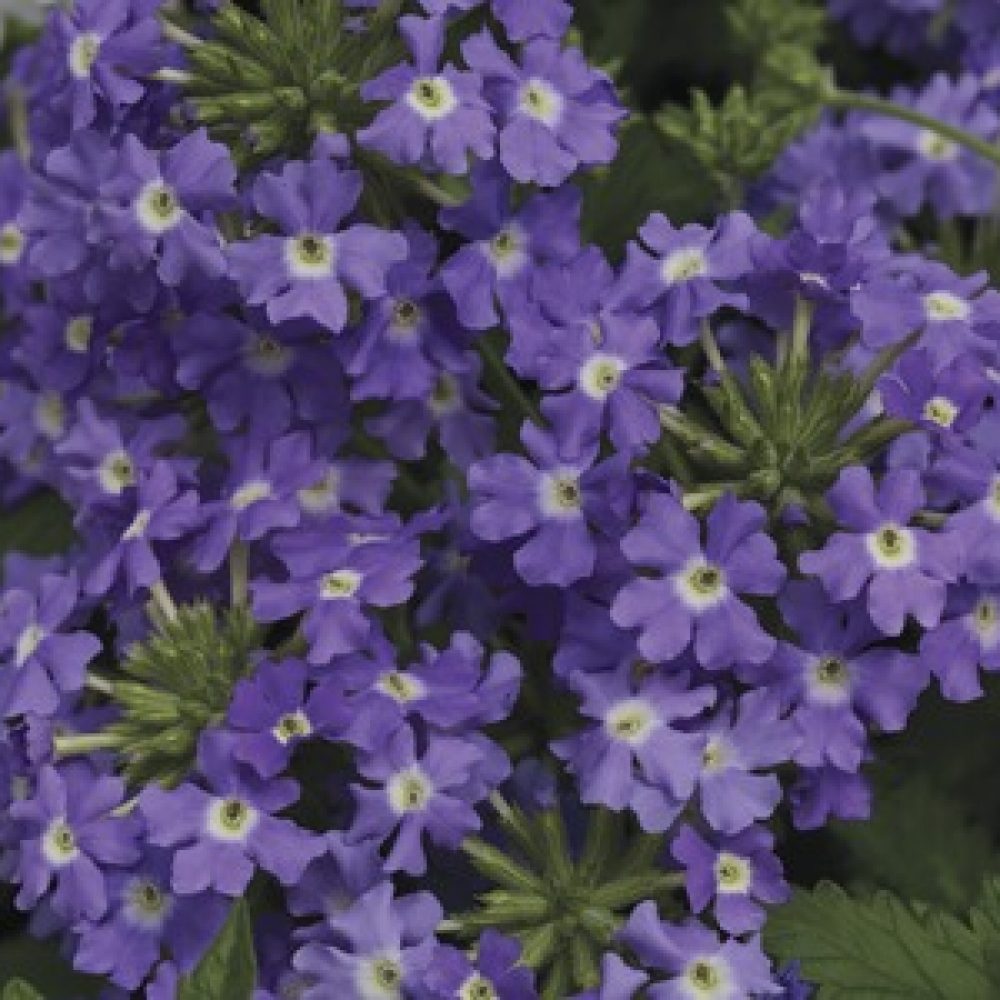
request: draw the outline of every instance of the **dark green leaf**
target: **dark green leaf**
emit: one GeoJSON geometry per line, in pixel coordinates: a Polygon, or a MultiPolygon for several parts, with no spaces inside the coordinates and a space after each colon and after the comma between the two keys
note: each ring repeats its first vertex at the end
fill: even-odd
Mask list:
{"type": "Polygon", "coordinates": [[[256,984],[257,971],[249,908],[244,898],[235,902],[222,930],[196,968],[180,985],[178,1000],[250,1000],[256,984]]]}
{"type": "MultiPolygon", "coordinates": [[[[0,1000],[35,1000],[39,997],[63,1000],[97,996],[105,983],[100,979],[75,972],[60,955],[55,942],[38,940],[24,934],[0,940],[0,1000]],[[8,991],[16,990],[8,996],[8,991]]],[[[0,926],[4,917],[0,912],[0,926]]]]}
{"type": "Polygon", "coordinates": [[[886,887],[906,898],[923,900],[959,912],[968,908],[980,890],[983,871],[997,870],[996,855],[989,832],[966,817],[959,802],[924,778],[916,778],[890,789],[880,790],[876,796],[874,814],[869,822],[835,825],[835,837],[846,849],[854,866],[858,883],[886,887]]]}
{"type": "Polygon", "coordinates": [[[908,904],[885,890],[863,899],[853,898],[837,885],[822,883],[813,891],[798,890],[789,904],[774,912],[765,931],[765,944],[780,961],[800,960],[803,977],[819,985],[818,1000],[995,1000],[998,992],[986,959],[989,942],[979,925],[975,929],[950,915],[922,905],[908,904]]]}
{"type": "Polygon", "coordinates": [[[13,550],[39,556],[51,555],[64,551],[71,544],[73,537],[70,508],[53,492],[44,490],[34,494],[12,509],[0,511],[0,556],[13,550]]]}

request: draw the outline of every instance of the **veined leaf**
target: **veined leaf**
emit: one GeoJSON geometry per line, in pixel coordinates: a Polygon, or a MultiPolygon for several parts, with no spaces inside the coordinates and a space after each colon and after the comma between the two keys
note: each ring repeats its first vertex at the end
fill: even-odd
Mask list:
{"type": "Polygon", "coordinates": [[[225,924],[216,939],[193,972],[180,983],[178,1000],[250,1000],[256,985],[257,971],[249,907],[244,899],[239,899],[234,904],[225,924]]]}

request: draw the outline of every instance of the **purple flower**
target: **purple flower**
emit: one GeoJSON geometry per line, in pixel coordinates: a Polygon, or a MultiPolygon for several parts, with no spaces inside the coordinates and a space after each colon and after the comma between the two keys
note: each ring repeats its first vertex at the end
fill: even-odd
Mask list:
{"type": "Polygon", "coordinates": [[[331,943],[310,942],[295,952],[294,965],[297,970],[313,978],[314,984],[302,994],[302,1000],[327,1000],[331,997],[356,997],[380,1000],[415,993],[432,958],[436,945],[433,934],[443,915],[440,905],[430,893],[422,892],[394,899],[392,883],[384,882],[362,895],[351,909],[327,921],[334,936],[331,943]]]}
{"type": "Polygon", "coordinates": [[[403,669],[397,663],[397,650],[391,642],[377,635],[372,638],[370,653],[338,659],[336,671],[320,685],[332,689],[342,701],[351,721],[344,738],[372,753],[380,746],[385,732],[394,730],[405,721],[420,721],[436,730],[456,732],[487,721],[496,721],[509,715],[518,694],[521,672],[517,658],[501,650],[492,656],[485,672],[482,666],[484,651],[482,645],[468,633],[456,632],[450,638],[448,647],[440,651],[428,644],[422,645],[420,662],[403,669]]]}
{"type": "Polygon", "coordinates": [[[699,781],[701,811],[712,829],[727,836],[736,835],[756,821],[768,818],[781,800],[781,787],[776,774],[766,772],[792,759],[800,742],[800,737],[794,725],[782,716],[780,700],[765,689],[748,691],[736,701],[726,704],[705,728],[706,741],[699,781]]]}
{"type": "MultiPolygon", "coordinates": [[[[957,215],[977,215],[989,211],[996,193],[996,172],[994,166],[975,153],[933,131],[893,118],[874,115],[863,120],[859,128],[882,155],[886,163],[876,180],[879,193],[904,215],[915,215],[924,204],[929,204],[941,218],[950,218],[957,215]]],[[[981,98],[978,82],[972,75],[966,75],[953,82],[943,72],[934,76],[924,90],[916,94],[902,88],[895,89],[891,99],[923,114],[955,126],[988,140],[995,138],[1000,120],[981,98]]]]}
{"type": "Polygon", "coordinates": [[[104,915],[108,906],[104,866],[128,866],[139,857],[137,823],[133,817],[116,817],[110,814],[123,801],[124,783],[116,777],[98,775],[88,764],[74,764],[58,769],[46,763],[39,769],[34,797],[14,802],[10,807],[10,815],[19,825],[19,848],[14,879],[21,886],[15,901],[19,908],[28,909],[35,906],[53,883],[55,887],[48,901],[55,913],[70,922],[83,918],[97,921],[104,915]]]}
{"type": "Polygon", "coordinates": [[[244,422],[271,435],[288,429],[295,417],[315,423],[331,423],[343,419],[346,407],[346,393],[341,384],[340,372],[331,351],[321,343],[323,331],[310,322],[285,324],[275,328],[253,312],[242,320],[223,313],[205,311],[186,317],[172,334],[177,355],[176,380],[183,388],[202,391],[207,398],[209,412],[216,428],[227,433],[235,432],[244,422]]]}
{"type": "Polygon", "coordinates": [[[260,176],[253,188],[253,204],[260,215],[278,225],[281,235],[266,235],[229,245],[230,271],[249,305],[266,305],[268,316],[273,323],[308,316],[336,334],[344,329],[349,315],[345,286],[370,299],[385,293],[385,275],[391,264],[406,257],[406,242],[402,236],[365,224],[337,228],[356,205],[363,187],[359,173],[341,169],[331,161],[318,159],[306,162],[289,162],[279,174],[269,173],[260,176]]]}
{"type": "Polygon", "coordinates": [[[163,65],[164,56],[156,5],[142,0],[77,0],[71,11],[57,12],[52,23],[52,31],[62,60],[56,79],[47,83],[51,97],[69,113],[72,130],[78,130],[91,124],[102,110],[117,115],[125,109],[138,103],[146,92],[140,79],[163,65]]]}
{"type": "Polygon", "coordinates": [[[648,1000],[687,1000],[700,995],[717,1000],[742,1000],[747,997],[774,996],[782,992],[772,977],[770,963],[761,950],[758,938],[754,937],[745,942],[732,938],[720,941],[718,935],[695,921],[674,925],[660,922],[654,902],[648,901],[637,906],[619,936],[620,940],[637,954],[645,967],[665,973],[671,978],[647,987],[648,1000]]]}
{"type": "Polygon", "coordinates": [[[833,817],[850,821],[866,820],[870,817],[872,795],[870,787],[862,774],[842,771],[832,766],[801,771],[788,796],[795,827],[800,830],[819,829],[833,817]]]}
{"type": "Polygon", "coordinates": [[[702,838],[691,826],[684,825],[671,844],[672,855],[685,867],[685,885],[692,912],[700,915],[714,898],[713,912],[719,927],[728,934],[737,935],[760,930],[765,920],[765,911],[760,904],[776,904],[786,901],[790,894],[782,875],[782,865],[773,852],[774,838],[764,827],[752,826],[736,836],[710,842],[702,838]]]}
{"type": "Polygon", "coordinates": [[[206,529],[197,544],[194,559],[198,569],[211,572],[221,564],[234,541],[257,542],[278,528],[294,528],[302,518],[296,492],[313,484],[323,471],[321,465],[313,460],[312,442],[309,433],[295,432],[273,439],[261,431],[252,432],[231,442],[231,466],[219,500],[205,506],[206,529]]]}
{"type": "Polygon", "coordinates": [[[692,646],[699,664],[715,671],[739,662],[761,662],[771,655],[776,641],[762,629],[754,612],[737,595],[775,595],[784,580],[786,571],[777,557],[774,541],[762,531],[766,516],[759,504],[739,502],[729,493],[717,503],[707,518],[707,540],[702,545],[700,524],[673,496],[653,493],[637,526],[622,539],[622,551],[633,565],[658,574],[641,576],[626,584],[612,603],[611,615],[616,625],[639,628],[639,652],[655,662],[668,662],[692,646]]]}
{"type": "Polygon", "coordinates": [[[521,439],[529,458],[504,452],[478,462],[469,469],[468,482],[473,501],[470,525],[474,534],[487,541],[520,540],[513,559],[519,575],[531,586],[551,585],[565,587],[591,574],[596,560],[595,529],[610,528],[608,504],[613,490],[619,494],[614,499],[617,508],[628,508],[629,487],[621,457],[595,465],[597,442],[587,442],[577,451],[526,421],[521,428],[521,439]]]}
{"type": "Polygon", "coordinates": [[[861,324],[862,341],[866,347],[875,350],[898,343],[916,330],[924,330],[921,346],[928,351],[936,364],[943,365],[955,358],[970,354],[991,362],[996,356],[996,328],[1000,320],[1000,293],[986,287],[988,279],[984,272],[961,278],[944,265],[933,261],[921,261],[903,269],[894,266],[874,276],[852,292],[851,309],[861,324]]]}
{"type": "Polygon", "coordinates": [[[521,948],[518,942],[492,929],[488,929],[480,935],[474,964],[460,949],[441,945],[435,952],[424,978],[424,984],[429,991],[428,1000],[451,1000],[456,997],[495,998],[506,1000],[537,1000],[531,969],[519,964],[521,948]]]}
{"type": "Polygon", "coordinates": [[[503,26],[508,38],[515,42],[524,42],[535,36],[561,40],[569,27],[573,12],[571,5],[565,0],[489,0],[493,14],[503,26]]]}
{"type": "Polygon", "coordinates": [[[950,590],[941,624],[923,635],[919,652],[923,661],[938,679],[943,695],[951,701],[967,702],[983,696],[978,671],[1000,672],[1000,592],[995,588],[986,588],[963,584],[950,590]]]}
{"type": "Polygon", "coordinates": [[[263,621],[277,621],[305,611],[301,629],[311,645],[307,659],[311,664],[326,664],[334,655],[354,652],[364,647],[372,630],[372,622],[365,609],[392,607],[407,601],[413,589],[412,577],[421,564],[417,542],[390,520],[371,523],[341,518],[339,524],[283,536],[274,543],[274,552],[287,568],[291,578],[277,584],[260,578],[253,583],[253,606],[256,617],[263,621]]]}
{"type": "MultiPolygon", "coordinates": [[[[288,894],[288,906],[291,914],[298,917],[320,916],[327,920],[333,919],[349,910],[357,899],[382,881],[385,875],[377,843],[368,841],[357,844],[348,844],[342,831],[332,831],[326,836],[327,852],[311,864],[298,884],[290,888],[288,894]]],[[[319,932],[319,924],[309,928],[315,937],[319,932]]]]}
{"type": "Polygon", "coordinates": [[[12,151],[0,152],[0,290],[6,295],[10,295],[22,289],[27,282],[24,266],[28,242],[21,215],[27,192],[28,182],[25,168],[17,154],[12,151]]]}
{"type": "Polygon", "coordinates": [[[103,222],[110,245],[109,261],[112,269],[137,271],[155,261],[158,276],[166,286],[179,286],[192,271],[199,277],[217,278],[227,271],[220,237],[213,223],[213,213],[234,207],[236,170],[225,146],[210,141],[204,129],[190,133],[161,153],[146,149],[134,135],[126,136],[114,175],[102,185],[101,193],[111,204],[103,209],[103,222]]]}
{"type": "Polygon", "coordinates": [[[1000,473],[995,462],[980,455],[968,469],[960,465],[954,471],[962,476],[961,492],[972,496],[972,501],[948,519],[946,526],[948,533],[957,537],[966,557],[965,574],[974,583],[993,585],[1000,584],[1000,473]]]}
{"type": "Polygon", "coordinates": [[[667,678],[654,674],[636,682],[630,664],[613,671],[575,676],[572,683],[582,697],[581,714],[596,721],[577,735],[554,742],[552,749],[579,781],[581,801],[590,804],[601,804],[616,811],[631,808],[646,831],[659,832],[669,828],[694,790],[706,744],[704,732],[684,731],[673,723],[694,718],[716,701],[716,691],[710,686],[689,688],[690,680],[685,674],[667,678]]]}
{"type": "Polygon", "coordinates": [[[876,490],[870,470],[854,465],[844,470],[826,496],[840,525],[849,530],[834,533],[821,550],[805,553],[798,559],[801,571],[819,577],[832,600],[839,602],[852,600],[865,590],[868,611],[874,624],[886,635],[900,635],[910,613],[927,629],[938,624],[945,604],[946,584],[956,580],[962,561],[957,533],[939,534],[924,529],[907,527],[913,516],[924,506],[925,496],[918,472],[906,468],[888,471],[876,490]]]}
{"type": "Polygon", "coordinates": [[[486,80],[486,94],[500,118],[498,141],[499,160],[513,179],[522,182],[557,188],[581,165],[592,166],[609,163],[618,149],[613,129],[626,113],[615,98],[613,87],[605,75],[590,68],[579,49],[562,49],[559,42],[538,36],[526,42],[522,50],[520,66],[499,48],[487,29],[463,41],[462,52],[469,66],[486,80]]]}
{"type": "Polygon", "coordinates": [[[39,580],[36,592],[20,589],[7,590],[0,597],[0,718],[8,718],[28,712],[49,717],[57,713],[62,695],[81,691],[85,680],[87,664],[100,652],[101,642],[91,633],[65,628],[78,606],[79,588],[74,574],[64,576],[47,573],[39,580]]]}
{"type": "Polygon", "coordinates": [[[114,522],[108,548],[86,578],[86,592],[92,595],[106,595],[119,577],[123,575],[130,595],[141,589],[147,590],[162,579],[161,561],[153,547],[153,542],[176,541],[201,522],[198,495],[192,490],[180,492],[176,474],[170,462],[158,459],[148,473],[140,473],[135,489],[134,506],[127,510],[108,515],[114,522]]]}
{"type": "Polygon", "coordinates": [[[890,373],[880,379],[877,387],[884,411],[892,417],[909,421],[939,436],[953,437],[968,430],[978,422],[991,387],[982,365],[968,355],[959,355],[945,365],[937,365],[925,350],[911,350],[904,355],[890,373]]]}
{"type": "Polygon", "coordinates": [[[304,740],[343,729],[347,721],[347,707],[338,692],[328,687],[319,689],[307,696],[306,689],[308,667],[299,660],[268,661],[259,665],[253,676],[240,682],[235,688],[227,717],[228,726],[235,734],[233,753],[235,759],[250,766],[263,778],[272,778],[285,770],[296,747],[304,740]]]}
{"type": "Polygon", "coordinates": [[[452,297],[462,324],[474,330],[487,330],[499,321],[495,300],[508,312],[522,303],[527,295],[533,267],[548,261],[568,261],[579,252],[579,226],[581,202],[579,192],[570,186],[534,196],[515,214],[511,207],[512,182],[494,163],[477,165],[472,172],[473,193],[467,201],[457,208],[441,210],[440,225],[466,238],[466,243],[441,266],[441,282],[452,297]]]}
{"type": "Polygon", "coordinates": [[[147,824],[149,844],[175,849],[171,872],[171,888],[180,895],[190,895],[212,890],[227,896],[241,896],[258,867],[274,875],[284,885],[295,885],[310,862],[326,850],[321,838],[274,814],[292,804],[298,797],[298,784],[288,779],[264,781],[231,760],[232,736],[208,730],[200,741],[198,766],[208,788],[186,783],[170,791],[152,783],[141,792],[138,806],[147,824]]]}
{"type": "Polygon", "coordinates": [[[740,307],[745,304],[745,296],[732,290],[732,282],[751,271],[751,240],[757,233],[756,226],[747,215],[737,212],[724,217],[711,229],[691,223],[677,230],[661,213],[654,213],[640,229],[641,243],[629,242],[627,260],[622,272],[618,294],[622,304],[653,312],[665,341],[683,346],[697,339],[700,323],[724,306],[740,307]]]}
{"type": "Polygon", "coordinates": [[[426,861],[422,839],[425,831],[434,844],[455,849],[466,835],[480,828],[481,822],[471,803],[475,797],[473,773],[483,756],[475,743],[447,736],[430,736],[422,753],[418,752],[414,732],[406,724],[395,731],[384,745],[358,764],[362,777],[376,786],[356,785],[353,790],[357,803],[357,812],[349,832],[349,839],[354,842],[374,837],[384,842],[395,835],[384,866],[388,872],[403,871],[418,876],[426,871],[426,861]]]}
{"type": "Polygon", "coordinates": [[[74,956],[74,967],[81,971],[108,976],[114,984],[130,991],[136,990],[160,959],[163,947],[167,948],[181,970],[190,971],[222,927],[229,905],[225,897],[209,892],[183,897],[175,896],[170,887],[170,854],[162,849],[150,848],[141,862],[129,871],[113,871],[107,879],[109,907],[101,922],[83,923],[77,927],[79,937],[74,956]]]}
{"type": "Polygon", "coordinates": [[[467,173],[469,153],[482,160],[492,157],[495,133],[489,103],[482,97],[482,80],[477,73],[460,71],[450,64],[439,70],[444,41],[444,23],[442,19],[405,16],[399,20],[399,29],[414,57],[412,63],[401,63],[362,85],[361,94],[366,101],[391,101],[390,106],[381,111],[371,125],[357,133],[359,142],[383,153],[396,163],[437,168],[452,174],[467,173]]]}
{"type": "Polygon", "coordinates": [[[880,643],[881,635],[873,628],[858,603],[841,607],[830,606],[817,581],[792,581],[779,600],[783,618],[798,637],[797,644],[782,642],[772,663],[761,669],[763,683],[771,685],[790,713],[801,740],[794,757],[802,766],[815,768],[830,764],[846,772],[857,772],[864,757],[866,741],[865,721],[874,723],[885,731],[901,731],[928,681],[928,671],[919,659],[880,643]]]}
{"type": "Polygon", "coordinates": [[[438,247],[436,240],[423,230],[411,226],[405,233],[409,246],[409,257],[390,268],[386,279],[387,294],[372,303],[357,330],[348,332],[340,343],[347,358],[345,369],[352,378],[351,395],[355,399],[427,400],[444,370],[457,371],[466,367],[464,349],[467,335],[458,323],[454,306],[436,274],[438,247]]]}

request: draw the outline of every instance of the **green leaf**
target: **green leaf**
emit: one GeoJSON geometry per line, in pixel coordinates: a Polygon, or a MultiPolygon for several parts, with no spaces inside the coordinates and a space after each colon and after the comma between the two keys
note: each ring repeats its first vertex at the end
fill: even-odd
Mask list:
{"type": "Polygon", "coordinates": [[[8,981],[0,996],[0,1000],[44,1000],[44,996],[22,979],[13,979],[8,981]]]}
{"type": "Polygon", "coordinates": [[[38,556],[52,555],[64,551],[73,541],[73,532],[70,508],[53,491],[43,490],[34,494],[14,508],[0,511],[0,557],[12,550],[38,556]]]}
{"type": "Polygon", "coordinates": [[[960,803],[926,778],[916,777],[905,781],[896,787],[879,791],[875,798],[875,813],[867,823],[836,823],[833,831],[837,840],[848,852],[857,884],[878,885],[892,890],[904,897],[941,905],[953,911],[964,911],[975,899],[980,889],[983,872],[1000,869],[989,831],[968,819],[960,803]],[[915,829],[920,831],[919,837],[912,836],[915,829]]]}
{"type": "Polygon", "coordinates": [[[177,1000],[250,1000],[256,984],[257,972],[249,908],[245,899],[239,899],[234,904],[224,926],[218,936],[193,972],[181,982],[177,1000]]]}
{"type": "Polygon", "coordinates": [[[818,1000],[996,1000],[997,986],[989,961],[1000,941],[996,931],[1000,923],[997,886],[993,886],[981,912],[972,916],[972,926],[946,913],[920,904],[908,904],[885,890],[865,898],[853,898],[833,883],[821,882],[813,891],[798,890],[790,903],[774,912],[765,931],[765,945],[779,961],[800,960],[803,977],[819,985],[818,1000]]]}

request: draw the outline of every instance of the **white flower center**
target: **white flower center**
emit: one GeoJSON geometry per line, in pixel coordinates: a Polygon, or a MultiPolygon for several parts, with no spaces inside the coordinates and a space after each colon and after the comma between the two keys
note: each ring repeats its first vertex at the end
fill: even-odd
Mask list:
{"type": "Polygon", "coordinates": [[[253,480],[244,484],[233,493],[230,499],[230,505],[233,510],[240,512],[245,510],[254,504],[269,497],[272,492],[272,485],[267,480],[253,480]]]}
{"type": "Polygon", "coordinates": [[[174,906],[174,899],[157,884],[149,878],[137,878],[127,885],[124,893],[125,903],[123,908],[126,918],[132,925],[151,930],[156,930],[162,927],[174,906]]]}
{"type": "Polygon", "coordinates": [[[433,795],[434,789],[431,780],[416,764],[395,774],[390,779],[386,787],[387,796],[391,807],[396,814],[402,814],[422,811],[428,804],[433,795]]]}
{"type": "Polygon", "coordinates": [[[617,389],[626,366],[620,358],[604,354],[595,354],[582,367],[578,376],[578,383],[584,394],[597,401],[603,401],[617,389]]]}
{"type": "Polygon", "coordinates": [[[426,121],[438,121],[450,115],[458,105],[458,101],[450,82],[442,76],[417,78],[412,84],[405,98],[408,106],[426,121]]]}
{"type": "Polygon", "coordinates": [[[969,303],[953,293],[941,290],[929,293],[923,297],[923,301],[926,318],[931,322],[965,320],[970,316],[971,308],[969,303]]]}
{"type": "Polygon", "coordinates": [[[604,727],[609,736],[614,740],[634,746],[643,743],[657,726],[659,719],[653,707],[642,698],[630,698],[619,702],[610,708],[604,718],[604,727]]]}
{"type": "Polygon", "coordinates": [[[65,430],[65,404],[63,398],[58,392],[47,390],[39,394],[34,405],[33,412],[35,425],[41,434],[51,441],[58,440],[63,434],[65,430]]]}
{"type": "Polygon", "coordinates": [[[676,590],[684,603],[690,610],[699,613],[718,605],[727,597],[728,591],[725,574],[722,568],[706,561],[699,556],[691,560],[674,578],[676,590]]]}
{"type": "Polygon", "coordinates": [[[297,495],[300,506],[309,513],[319,514],[327,512],[336,508],[338,504],[341,475],[338,469],[330,466],[324,474],[322,478],[312,485],[298,490],[297,495]]]}
{"type": "Polygon", "coordinates": [[[388,331],[390,338],[397,342],[406,342],[414,339],[414,335],[422,321],[422,310],[412,299],[402,298],[395,302],[392,311],[392,316],[388,331]]]}
{"type": "Polygon", "coordinates": [[[727,964],[716,956],[701,956],[693,959],[686,966],[682,978],[681,987],[688,998],[692,1000],[720,1000],[736,995],[730,991],[732,987],[730,972],[727,964]]]}
{"type": "Polygon", "coordinates": [[[330,238],[319,234],[307,233],[285,240],[285,260],[292,275],[296,278],[304,280],[316,280],[329,278],[334,273],[335,257],[335,250],[333,242],[330,238]]]}
{"type": "Polygon", "coordinates": [[[406,704],[423,697],[426,689],[424,683],[418,678],[400,671],[392,670],[382,674],[376,683],[376,688],[389,697],[401,704],[406,704]]]}
{"type": "Polygon", "coordinates": [[[135,480],[134,464],[128,454],[121,449],[105,456],[98,469],[98,479],[103,490],[108,494],[119,495],[125,488],[134,484],[135,480]]]}
{"type": "Polygon", "coordinates": [[[723,851],[718,854],[714,868],[717,892],[721,894],[743,894],[748,891],[752,880],[752,867],[750,862],[745,858],[723,851]]]}
{"type": "Polygon", "coordinates": [[[987,492],[984,503],[987,515],[994,521],[1000,522],[1000,475],[996,475],[993,479],[987,492]]]}
{"type": "Polygon", "coordinates": [[[25,245],[25,238],[23,232],[14,223],[8,222],[0,228],[0,264],[7,265],[14,265],[21,259],[25,245]]]}
{"type": "Polygon", "coordinates": [[[545,516],[553,518],[570,519],[580,517],[583,499],[577,469],[560,469],[544,474],[540,480],[540,507],[545,516]]]}
{"type": "Polygon", "coordinates": [[[710,737],[702,753],[702,768],[704,772],[711,773],[721,771],[727,767],[731,756],[727,744],[718,737],[710,737]]]}
{"type": "Polygon", "coordinates": [[[184,213],[173,190],[161,181],[157,180],[146,184],[139,194],[135,204],[135,211],[142,227],[151,233],[158,235],[169,231],[181,221],[184,213]]]}
{"type": "Polygon", "coordinates": [[[320,597],[325,600],[335,600],[350,599],[357,593],[362,581],[362,575],[352,569],[342,569],[326,574],[322,579],[320,585],[320,597]]]}
{"type": "Polygon", "coordinates": [[[959,148],[955,142],[933,131],[925,129],[918,134],[917,143],[919,151],[924,158],[938,162],[944,162],[953,160],[958,156],[959,148]]]}
{"type": "Polygon", "coordinates": [[[64,343],[69,351],[80,354],[86,353],[89,349],[93,331],[93,317],[84,314],[71,318],[67,323],[64,330],[64,343]]]}
{"type": "Polygon", "coordinates": [[[485,245],[485,251],[498,275],[504,278],[509,278],[518,273],[528,263],[527,244],[527,235],[517,223],[512,222],[495,234],[485,245]]]}
{"type": "Polygon", "coordinates": [[[255,374],[270,377],[274,377],[284,374],[293,364],[295,353],[293,349],[265,334],[258,334],[247,346],[243,354],[243,361],[246,367],[255,374]]]}
{"type": "Polygon", "coordinates": [[[972,631],[982,648],[991,650],[1000,645],[1000,603],[994,596],[982,596],[968,617],[968,621],[972,631]]]}
{"type": "Polygon", "coordinates": [[[912,532],[907,528],[894,523],[887,523],[867,535],[866,542],[869,553],[877,566],[882,569],[901,569],[912,565],[916,558],[916,540],[912,532]]]}
{"type": "Polygon", "coordinates": [[[237,798],[215,799],[211,802],[208,812],[207,825],[209,834],[217,840],[232,843],[243,843],[259,819],[258,811],[251,805],[237,798]]]}
{"type": "Polygon", "coordinates": [[[15,664],[19,667],[23,666],[36,651],[47,635],[46,631],[36,623],[29,623],[18,637],[15,650],[15,664]]]}
{"type": "Polygon", "coordinates": [[[440,373],[437,379],[432,393],[428,401],[428,406],[432,414],[438,419],[458,411],[461,406],[461,395],[457,381],[450,373],[440,373]]]}
{"type": "Polygon", "coordinates": [[[385,952],[363,959],[358,963],[355,981],[359,1000],[402,1000],[403,971],[401,958],[397,952],[385,952]]]}
{"type": "Polygon", "coordinates": [[[71,863],[79,856],[79,852],[74,833],[64,818],[59,818],[52,821],[46,830],[42,840],[42,849],[44,857],[52,867],[59,868],[71,863]]]}
{"type": "Polygon", "coordinates": [[[303,710],[299,709],[281,717],[272,729],[272,734],[279,743],[286,745],[294,740],[309,736],[313,730],[311,722],[303,710]]]}
{"type": "Polygon", "coordinates": [[[815,657],[808,663],[806,681],[810,697],[817,702],[830,705],[837,705],[849,700],[852,677],[849,663],[835,653],[815,657]]]}
{"type": "Polygon", "coordinates": [[[518,95],[518,108],[521,113],[544,124],[551,129],[556,127],[562,119],[565,103],[563,96],[548,82],[540,78],[534,77],[523,84],[518,95]]]}
{"type": "Polygon", "coordinates": [[[499,996],[492,982],[478,973],[474,973],[463,982],[458,991],[458,1000],[499,1000],[499,996]]]}
{"type": "Polygon", "coordinates": [[[92,67],[99,54],[102,43],[102,37],[94,32],[84,32],[77,36],[70,45],[68,56],[68,64],[70,71],[74,77],[81,80],[89,78],[92,67]]]}
{"type": "Polygon", "coordinates": [[[947,429],[951,427],[958,416],[959,410],[955,403],[943,396],[935,396],[926,402],[923,409],[923,415],[925,419],[947,429]]]}
{"type": "Polygon", "coordinates": [[[708,261],[703,251],[695,246],[676,250],[663,259],[661,265],[661,276],[664,283],[669,286],[688,281],[694,278],[703,276],[708,273],[708,261]]]}

